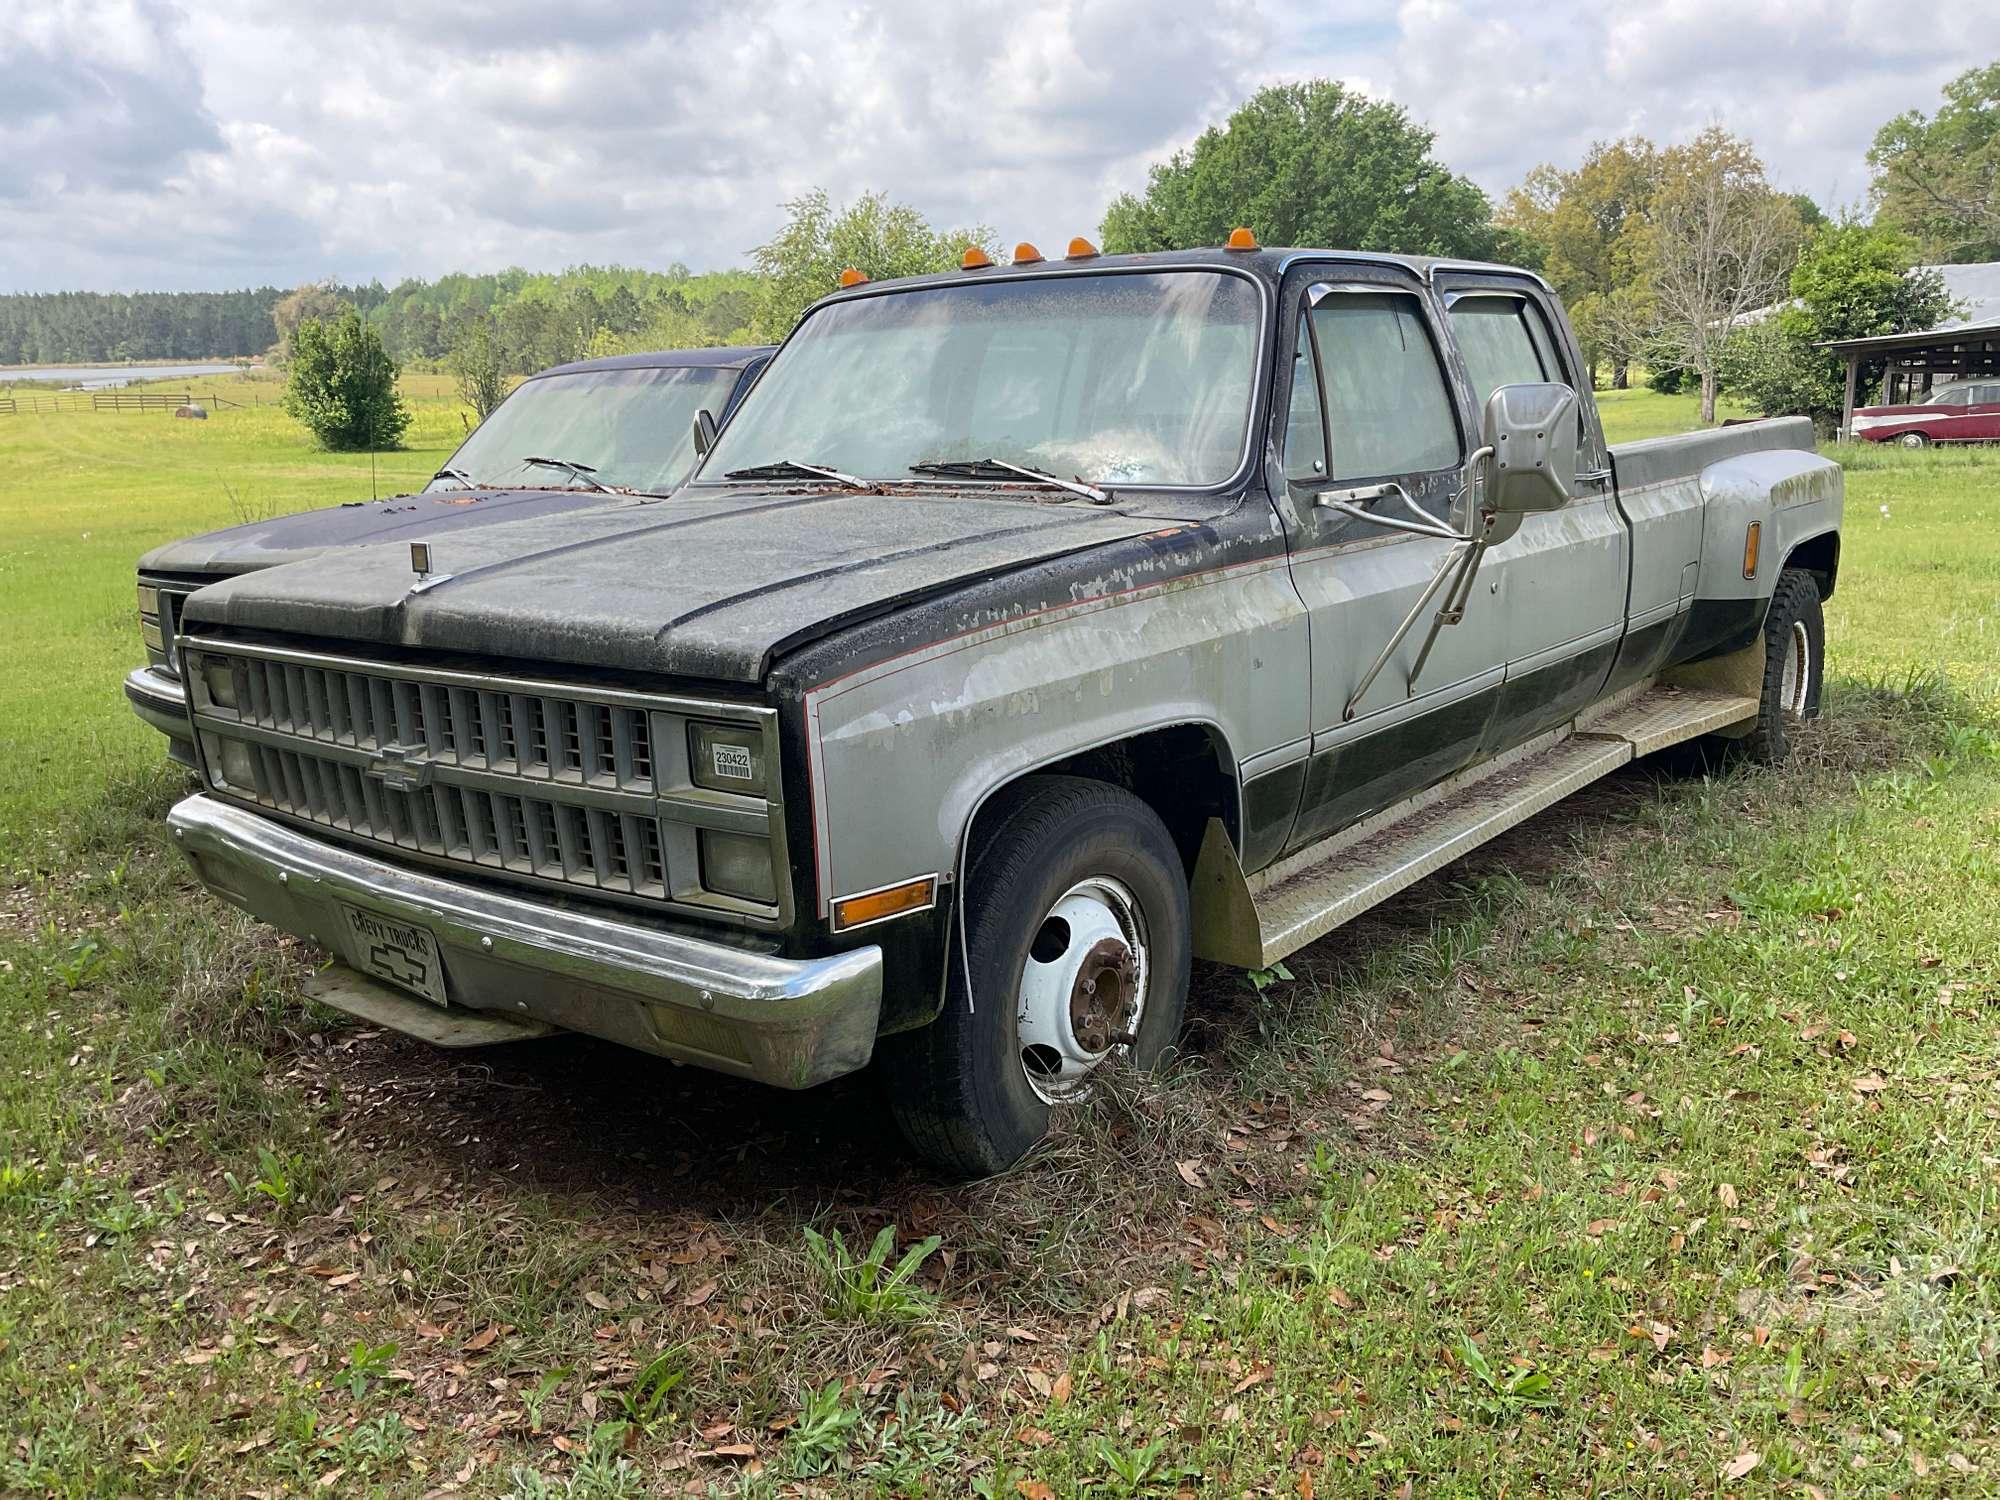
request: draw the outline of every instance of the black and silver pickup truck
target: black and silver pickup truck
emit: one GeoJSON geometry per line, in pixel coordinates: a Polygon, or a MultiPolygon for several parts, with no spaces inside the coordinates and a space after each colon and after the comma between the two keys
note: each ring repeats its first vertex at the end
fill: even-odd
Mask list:
{"type": "Polygon", "coordinates": [[[694,428],[705,410],[718,425],[727,419],[769,359],[769,345],[651,352],[581,361],[551,368],[528,378],[470,435],[421,493],[281,515],[179,540],[148,552],[139,562],[138,602],[147,662],[126,676],[125,694],[136,715],[168,736],[170,757],[193,767],[193,750],[173,636],[184,596],[220,578],[302,560],[335,548],[455,533],[506,521],[611,503],[642,503],[673,492],[697,462],[694,428]]]}
{"type": "Polygon", "coordinates": [[[571,1029],[788,1088],[876,1065],[912,1146],[951,1171],[990,1172],[1019,1158],[1110,1061],[1155,1065],[1176,1042],[1194,957],[1262,968],[1636,755],[1704,735],[1776,761],[1820,701],[1824,601],[1837,582],[1843,482],[1797,419],[1608,447],[1563,310],[1541,279],[1506,266],[1259,246],[1241,231],[1226,249],[1112,258],[1079,241],[1054,261],[1023,245],[1005,267],[972,250],[958,273],[875,284],[856,276],[809,312],[676,498],[359,548],[213,583],[184,601],[182,650],[203,787],[171,812],[172,833],[212,891],[332,953],[323,998],[444,1044],[571,1029]]]}

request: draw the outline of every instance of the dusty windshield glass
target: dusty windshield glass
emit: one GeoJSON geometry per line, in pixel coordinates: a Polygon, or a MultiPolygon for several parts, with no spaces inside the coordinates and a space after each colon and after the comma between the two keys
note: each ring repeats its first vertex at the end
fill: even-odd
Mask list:
{"type": "Polygon", "coordinates": [[[591,480],[604,487],[661,495],[684,481],[695,460],[691,429],[696,412],[704,407],[720,418],[737,371],[715,368],[630,368],[544,376],[522,383],[468,438],[428,488],[464,488],[466,483],[499,488],[592,488],[591,480]],[[556,462],[528,463],[532,457],[556,462]]]}
{"type": "Polygon", "coordinates": [[[908,480],[913,465],[992,459],[1105,485],[1211,485],[1234,475],[1243,456],[1259,335],[1259,291],[1243,277],[1208,271],[1057,276],[1034,280],[971,282],[872,296],[826,307],[809,317],[765,374],[702,468],[702,482],[771,464],[811,464],[872,480],[908,480]]]}

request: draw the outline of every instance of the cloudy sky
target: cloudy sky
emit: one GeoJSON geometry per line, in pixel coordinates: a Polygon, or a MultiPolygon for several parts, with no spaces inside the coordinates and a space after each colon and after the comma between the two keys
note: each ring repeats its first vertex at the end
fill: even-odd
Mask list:
{"type": "Polygon", "coordinates": [[[210,288],[574,263],[735,265],[775,228],[785,199],[818,184],[840,199],[880,187],[943,223],[986,222],[1004,237],[1058,242],[1095,228],[1107,199],[1263,83],[1320,75],[1399,101],[1436,131],[1442,158],[1497,194],[1540,159],[1572,163],[1591,140],[1635,132],[1672,142],[1716,120],[1752,137],[1783,184],[1833,207],[1866,197],[1865,150],[1877,124],[1908,107],[1933,108],[1944,80],[2000,54],[2000,0],[1948,0],[1899,25],[1888,0],[1511,0],[1179,0],[1001,0],[969,5],[917,0],[368,0],[0,0],[0,290],[210,288]]]}

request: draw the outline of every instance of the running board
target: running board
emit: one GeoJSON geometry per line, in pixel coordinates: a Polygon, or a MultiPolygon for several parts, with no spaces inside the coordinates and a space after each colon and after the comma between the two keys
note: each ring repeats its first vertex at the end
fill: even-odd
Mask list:
{"type": "Polygon", "coordinates": [[[1705,688],[1655,685],[1611,701],[1577,724],[1565,726],[1450,779],[1245,878],[1222,822],[1211,819],[1193,878],[1194,952],[1201,957],[1254,970],[1270,965],[1636,757],[1708,733],[1735,727],[1757,715],[1758,699],[1705,688]]]}
{"type": "Polygon", "coordinates": [[[336,962],[305,980],[300,988],[308,998],[356,1017],[446,1048],[480,1046],[548,1036],[558,1028],[533,1018],[515,1019],[507,1015],[455,1006],[439,1006],[403,993],[336,962]]]}

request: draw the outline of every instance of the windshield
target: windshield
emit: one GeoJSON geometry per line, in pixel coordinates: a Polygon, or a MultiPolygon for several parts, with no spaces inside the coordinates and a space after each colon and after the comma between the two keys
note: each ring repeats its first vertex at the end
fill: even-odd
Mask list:
{"type": "Polygon", "coordinates": [[[824,307],[806,319],[720,439],[701,472],[705,482],[769,464],[814,464],[871,480],[908,480],[913,465],[992,459],[1107,485],[1212,486],[1234,475],[1243,457],[1259,333],[1259,290],[1241,276],[1206,271],[1137,274],[1112,273],[950,285],[875,295],[824,307]]]}
{"type": "Polygon", "coordinates": [[[656,494],[668,493],[684,480],[696,461],[692,435],[695,412],[706,407],[719,421],[738,372],[714,367],[613,369],[536,377],[524,382],[471,434],[428,488],[434,490],[466,487],[591,489],[593,485],[656,494]],[[528,463],[531,457],[553,462],[528,463]]]}

